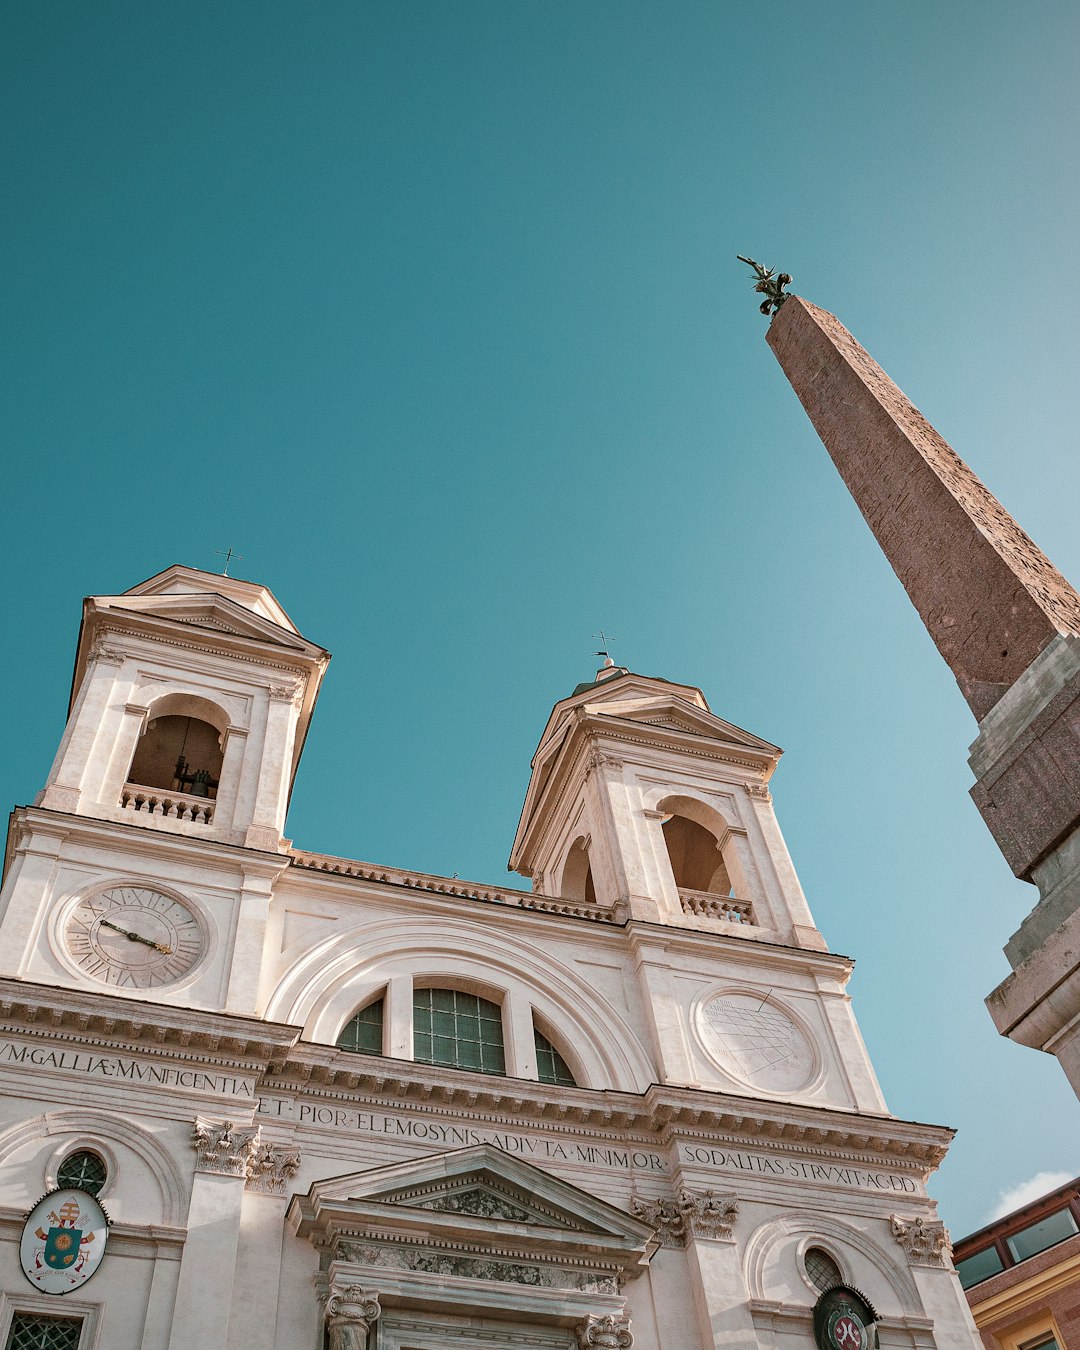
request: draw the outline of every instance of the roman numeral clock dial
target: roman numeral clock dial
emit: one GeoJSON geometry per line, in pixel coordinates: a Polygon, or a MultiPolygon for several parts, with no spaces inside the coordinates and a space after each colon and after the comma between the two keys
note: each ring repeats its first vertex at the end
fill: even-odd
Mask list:
{"type": "Polygon", "coordinates": [[[68,914],[62,931],[68,956],[87,976],[116,988],[149,989],[169,985],[184,978],[199,963],[207,946],[203,927],[193,910],[182,901],[149,888],[137,886],[117,886],[81,899],[68,914]]]}

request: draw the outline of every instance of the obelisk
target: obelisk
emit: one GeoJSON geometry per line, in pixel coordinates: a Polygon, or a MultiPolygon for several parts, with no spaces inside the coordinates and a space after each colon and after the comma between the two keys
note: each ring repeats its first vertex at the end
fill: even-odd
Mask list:
{"type": "Polygon", "coordinates": [[[904,394],[833,315],[771,283],[756,288],[771,297],[762,310],[776,308],[766,338],[850,492],[980,723],[969,761],[977,779],[971,795],[1015,874],[1038,885],[1042,899],[1004,949],[1015,971],[986,1001],[1001,1034],[1056,1054],[1080,1097],[1080,596],[904,394]]]}

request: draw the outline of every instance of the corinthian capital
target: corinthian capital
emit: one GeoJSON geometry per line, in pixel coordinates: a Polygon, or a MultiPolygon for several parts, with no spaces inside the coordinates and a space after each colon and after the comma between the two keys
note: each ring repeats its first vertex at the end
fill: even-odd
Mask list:
{"type": "Polygon", "coordinates": [[[197,1152],[196,1170],[231,1176],[247,1177],[251,1160],[258,1145],[260,1130],[258,1126],[241,1127],[229,1121],[217,1122],[199,1117],[193,1124],[193,1142],[197,1152]]]}
{"type": "Polygon", "coordinates": [[[909,1263],[940,1267],[945,1265],[945,1259],[950,1247],[949,1233],[942,1222],[933,1220],[927,1221],[920,1217],[905,1219],[893,1214],[890,1219],[891,1228],[894,1236],[907,1255],[909,1263]]]}

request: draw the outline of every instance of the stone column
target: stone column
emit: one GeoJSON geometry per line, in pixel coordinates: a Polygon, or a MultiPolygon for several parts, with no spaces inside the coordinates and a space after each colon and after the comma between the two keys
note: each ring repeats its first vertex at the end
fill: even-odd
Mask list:
{"type": "Polygon", "coordinates": [[[506,1060],[506,1072],[509,1077],[537,1081],[538,1073],[533,1026],[533,1012],[531,1004],[517,989],[508,992],[503,1007],[504,1044],[506,1060]]]}
{"type": "Polygon", "coordinates": [[[218,788],[214,804],[214,826],[223,833],[230,833],[235,829],[238,798],[248,740],[248,728],[228,725],[222,737],[223,759],[218,788]]]}
{"type": "Polygon", "coordinates": [[[393,975],[388,982],[385,996],[384,1013],[383,1054],[389,1057],[408,1060],[413,1060],[413,995],[412,980],[409,975],[393,975]]]}
{"type": "Polygon", "coordinates": [[[949,1233],[939,1220],[892,1215],[889,1220],[893,1236],[904,1252],[920,1297],[923,1314],[934,1321],[934,1344],[942,1350],[969,1350],[972,1345],[980,1345],[981,1341],[968,1305],[951,1266],[949,1233]]]}
{"type": "Polygon", "coordinates": [[[234,1279],[238,1252],[245,1181],[259,1137],[258,1127],[236,1125],[228,1121],[216,1122],[199,1118],[194,1125],[194,1141],[197,1157],[187,1221],[187,1234],[177,1287],[169,1350],[227,1350],[234,1279]]]}
{"type": "Polygon", "coordinates": [[[367,1350],[369,1331],[380,1316],[381,1310],[377,1293],[365,1289],[347,1274],[348,1269],[335,1262],[330,1266],[328,1295],[325,1317],[331,1350],[367,1350]]]}
{"type": "Polygon", "coordinates": [[[282,1257],[285,1232],[284,1213],[289,1197],[290,1185],[301,1163],[298,1148],[259,1141],[252,1150],[247,1163],[247,1183],[242,1205],[240,1251],[234,1275],[229,1344],[231,1350],[248,1350],[254,1340],[268,1347],[276,1346],[280,1288],[282,1283],[282,1257]],[[253,1337],[253,1328],[258,1328],[258,1335],[253,1337]]]}
{"type": "Polygon", "coordinates": [[[23,818],[15,827],[13,834],[13,853],[0,902],[0,974],[17,977],[22,975],[33,951],[33,939],[44,906],[51,898],[61,850],[67,834],[67,825],[60,821],[38,820],[32,826],[23,818]]]}

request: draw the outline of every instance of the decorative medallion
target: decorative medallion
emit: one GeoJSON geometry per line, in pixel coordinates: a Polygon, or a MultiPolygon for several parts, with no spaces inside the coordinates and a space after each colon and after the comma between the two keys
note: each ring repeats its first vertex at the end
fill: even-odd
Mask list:
{"type": "Polygon", "coordinates": [[[824,1292],[815,1306],[813,1316],[815,1339],[820,1350],[869,1350],[873,1343],[871,1332],[877,1316],[874,1310],[857,1291],[838,1285],[824,1292]]]}
{"type": "Polygon", "coordinates": [[[109,1220],[98,1201],[86,1191],[68,1188],[55,1190],[43,1197],[31,1211],[24,1223],[20,1251],[23,1271],[30,1282],[44,1294],[63,1295],[82,1285],[94,1274],[100,1263],[106,1246],[109,1220]]]}
{"type": "Polygon", "coordinates": [[[181,900],[144,886],[118,885],[82,898],[70,909],[62,926],[62,936],[67,955],[87,976],[116,988],[149,989],[171,984],[185,977],[200,961],[207,946],[202,923],[192,908],[181,900]]]}
{"type": "Polygon", "coordinates": [[[705,1048],[723,1069],[739,1081],[767,1091],[788,1092],[805,1086],[814,1072],[815,1056],[809,1041],[792,1019],[766,995],[732,992],[715,995],[700,1006],[697,1018],[698,1035],[705,1048]]]}

